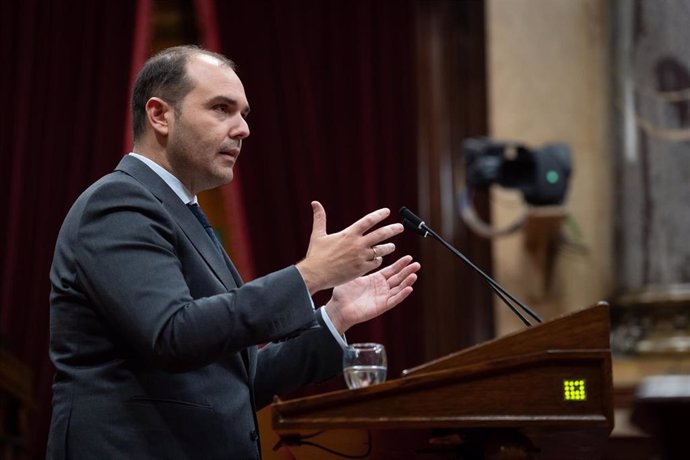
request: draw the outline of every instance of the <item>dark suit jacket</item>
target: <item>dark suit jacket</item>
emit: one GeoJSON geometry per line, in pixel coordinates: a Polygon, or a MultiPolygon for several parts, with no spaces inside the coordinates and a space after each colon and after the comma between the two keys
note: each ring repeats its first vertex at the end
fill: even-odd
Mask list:
{"type": "Polygon", "coordinates": [[[53,387],[53,410],[48,449],[49,459],[251,459],[260,457],[255,410],[269,403],[272,395],[293,391],[303,384],[332,377],[340,370],[342,351],[330,333],[318,320],[301,276],[294,265],[243,285],[229,258],[220,255],[194,215],[160,177],[140,160],[126,155],[115,170],[84,191],[69,212],[58,236],[51,274],[50,356],[57,370],[53,387]],[[257,349],[257,344],[284,339],[300,331],[298,336],[257,349]]]}

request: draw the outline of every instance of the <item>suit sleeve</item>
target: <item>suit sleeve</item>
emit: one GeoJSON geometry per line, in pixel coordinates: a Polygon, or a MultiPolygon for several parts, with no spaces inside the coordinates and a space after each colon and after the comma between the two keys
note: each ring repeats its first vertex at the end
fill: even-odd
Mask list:
{"type": "Polygon", "coordinates": [[[322,316],[317,312],[318,322],[314,323],[313,327],[305,330],[298,336],[282,342],[268,344],[259,351],[254,385],[255,405],[260,408],[270,403],[274,395],[282,395],[292,392],[309,383],[324,381],[338,374],[342,368],[342,348],[324,322],[322,316]]]}

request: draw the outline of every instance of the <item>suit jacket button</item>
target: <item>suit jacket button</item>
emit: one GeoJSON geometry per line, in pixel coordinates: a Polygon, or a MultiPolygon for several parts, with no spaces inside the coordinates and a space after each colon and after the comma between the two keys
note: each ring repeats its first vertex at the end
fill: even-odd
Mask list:
{"type": "Polygon", "coordinates": [[[252,430],[250,433],[250,439],[253,441],[257,441],[259,437],[257,430],[252,430]]]}

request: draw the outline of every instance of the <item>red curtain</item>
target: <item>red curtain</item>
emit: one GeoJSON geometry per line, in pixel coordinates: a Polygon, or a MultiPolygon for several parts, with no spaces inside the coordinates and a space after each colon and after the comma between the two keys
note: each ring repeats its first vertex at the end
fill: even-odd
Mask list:
{"type": "MultiPolygon", "coordinates": [[[[391,220],[397,219],[397,209],[403,205],[416,207],[417,197],[415,51],[413,5],[409,0],[379,0],[374,2],[327,0],[303,0],[297,8],[292,2],[269,0],[255,1],[215,1],[221,51],[236,62],[252,108],[249,120],[252,135],[246,140],[238,165],[257,275],[266,273],[300,260],[306,252],[312,221],[310,201],[316,199],[323,203],[327,211],[329,232],[340,230],[368,212],[383,206],[390,207],[395,213],[391,220]]],[[[422,361],[421,295],[417,291],[406,303],[383,317],[356,327],[348,335],[349,341],[381,341],[389,347],[391,376],[422,361]]],[[[399,254],[418,254],[418,236],[406,234],[395,239],[399,254]]]]}
{"type": "MultiPolygon", "coordinates": [[[[56,237],[63,218],[74,199],[94,180],[113,169],[119,159],[130,147],[124,138],[132,66],[144,49],[135,45],[137,7],[141,18],[146,19],[149,0],[128,0],[49,2],[38,0],[0,0],[0,60],[3,64],[0,81],[3,108],[0,112],[0,151],[2,155],[0,175],[0,335],[3,345],[32,370],[35,399],[29,422],[32,433],[28,458],[44,458],[46,437],[49,420],[53,369],[48,358],[49,284],[48,275],[56,237]]],[[[148,28],[148,24],[140,22],[139,27],[148,28]]]]}

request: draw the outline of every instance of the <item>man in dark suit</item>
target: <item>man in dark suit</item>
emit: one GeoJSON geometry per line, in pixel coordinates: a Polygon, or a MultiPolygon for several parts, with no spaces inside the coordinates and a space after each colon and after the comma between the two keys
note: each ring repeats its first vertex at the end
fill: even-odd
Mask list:
{"type": "Polygon", "coordinates": [[[385,241],[403,230],[398,223],[375,228],[390,212],[384,209],[372,212],[341,232],[327,235],[325,209],[314,201],[314,224],[306,257],[297,264],[244,284],[196,206],[196,193],[230,182],[243,140],[250,134],[246,119],[249,107],[241,81],[227,57],[192,47],[174,47],[150,59],[136,78],[133,99],[134,152],[124,157],[114,172],[97,181],[79,197],[65,219],[57,241],[51,274],[51,328],[50,355],[56,369],[48,459],[254,459],[260,457],[255,411],[270,402],[272,395],[293,391],[304,384],[329,378],[340,371],[344,332],[353,325],[371,319],[396,305],[410,294],[419,266],[409,256],[370,274],[395,247],[385,241]],[[333,287],[333,297],[324,307],[314,310],[311,294],[333,287]]]}

